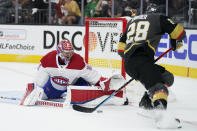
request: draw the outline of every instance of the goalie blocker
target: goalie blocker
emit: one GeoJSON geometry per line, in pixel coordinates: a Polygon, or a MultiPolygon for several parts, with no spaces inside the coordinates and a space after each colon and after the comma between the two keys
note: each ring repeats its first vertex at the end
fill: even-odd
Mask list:
{"type": "MultiPolygon", "coordinates": [[[[67,87],[67,91],[61,94],[59,98],[65,99],[65,102],[63,103],[70,104],[81,104],[96,105],[106,98],[110,95],[117,89],[125,82],[124,78],[120,75],[115,75],[110,78],[100,83],[100,86],[83,86],[71,85],[67,87]]],[[[37,86],[33,83],[29,83],[25,93],[21,101],[20,105],[35,105],[38,100],[49,100],[47,99],[54,100],[47,97],[46,90],[37,86]]],[[[124,105],[128,104],[128,100],[127,100],[125,91],[121,90],[120,92],[115,95],[116,96],[112,98],[112,100],[105,104],[124,105]]],[[[53,88],[47,87],[49,90],[53,88]]],[[[56,98],[53,99],[57,99],[57,96],[56,98]]]]}

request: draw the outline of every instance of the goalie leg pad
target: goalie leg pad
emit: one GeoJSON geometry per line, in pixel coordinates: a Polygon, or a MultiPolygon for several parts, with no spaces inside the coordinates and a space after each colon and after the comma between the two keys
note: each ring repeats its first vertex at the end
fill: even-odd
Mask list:
{"type": "MultiPolygon", "coordinates": [[[[114,92],[111,90],[106,93],[106,91],[103,91],[101,87],[93,86],[69,86],[68,93],[70,93],[71,97],[70,100],[71,98],[71,104],[86,104],[86,103],[90,105],[94,105],[98,104],[107,97],[109,96],[107,95],[112,95],[110,94],[114,92]]],[[[123,105],[125,101],[123,98],[123,91],[120,91],[116,96],[118,97],[113,97],[111,101],[107,103],[110,104],[119,104],[123,105]]]]}
{"type": "Polygon", "coordinates": [[[37,100],[40,98],[43,91],[41,88],[37,87],[36,87],[34,83],[29,83],[25,93],[20,103],[20,105],[35,105],[37,100]]]}
{"type": "Polygon", "coordinates": [[[76,86],[72,85],[74,86],[69,86],[68,93],[70,93],[71,97],[71,104],[82,104],[86,103],[90,101],[92,101],[96,99],[105,95],[103,90],[99,87],[95,86],[76,86]]]}

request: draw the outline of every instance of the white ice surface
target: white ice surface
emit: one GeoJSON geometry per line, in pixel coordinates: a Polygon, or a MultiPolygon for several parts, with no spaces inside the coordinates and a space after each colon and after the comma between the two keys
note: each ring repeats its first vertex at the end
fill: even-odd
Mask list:
{"type": "MultiPolygon", "coordinates": [[[[145,131],[158,131],[153,120],[142,117],[138,115],[137,116],[138,108],[132,105],[126,106],[101,106],[99,110],[103,110],[103,113],[99,113],[95,112],[88,114],[75,111],[71,108],[65,109],[58,108],[40,107],[29,107],[21,106],[14,104],[0,102],[0,131],[80,131],[145,131]]],[[[177,117],[185,121],[193,122],[193,124],[183,123],[183,128],[176,130],[185,131],[197,131],[197,79],[185,78],[176,76],[174,85],[171,89],[176,96],[176,101],[168,104],[168,111],[177,117]]],[[[34,74],[38,64],[14,63],[0,62],[0,93],[7,91],[24,91],[28,82],[32,82],[34,74]]],[[[132,99],[132,96],[129,96],[129,99],[132,99]]],[[[170,130],[161,130],[164,131],[172,131],[170,130]]]]}

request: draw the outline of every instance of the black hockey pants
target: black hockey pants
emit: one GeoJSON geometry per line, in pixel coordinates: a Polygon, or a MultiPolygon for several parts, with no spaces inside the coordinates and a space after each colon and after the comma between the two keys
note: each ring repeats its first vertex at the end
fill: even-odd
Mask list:
{"type": "Polygon", "coordinates": [[[162,79],[162,73],[166,72],[165,71],[165,68],[161,66],[154,63],[154,56],[146,53],[146,51],[144,51],[144,48],[137,48],[134,53],[127,59],[126,58],[124,63],[126,72],[130,77],[131,77],[135,79],[140,81],[145,87],[148,90],[153,86],[158,83],[164,83],[164,81],[162,79]]]}

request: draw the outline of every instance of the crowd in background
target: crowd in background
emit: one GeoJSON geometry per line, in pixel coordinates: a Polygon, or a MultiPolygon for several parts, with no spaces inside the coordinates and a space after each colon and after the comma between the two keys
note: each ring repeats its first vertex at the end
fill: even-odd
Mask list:
{"type": "Polygon", "coordinates": [[[160,13],[172,17],[175,21],[180,23],[184,26],[188,27],[192,25],[193,28],[197,28],[197,0],[0,0],[0,24],[43,24],[66,25],[83,25],[85,18],[96,17],[110,17],[114,18],[119,17],[130,16],[134,13],[142,14],[146,12],[146,8],[149,3],[153,2],[157,4],[160,10],[160,13]]]}

